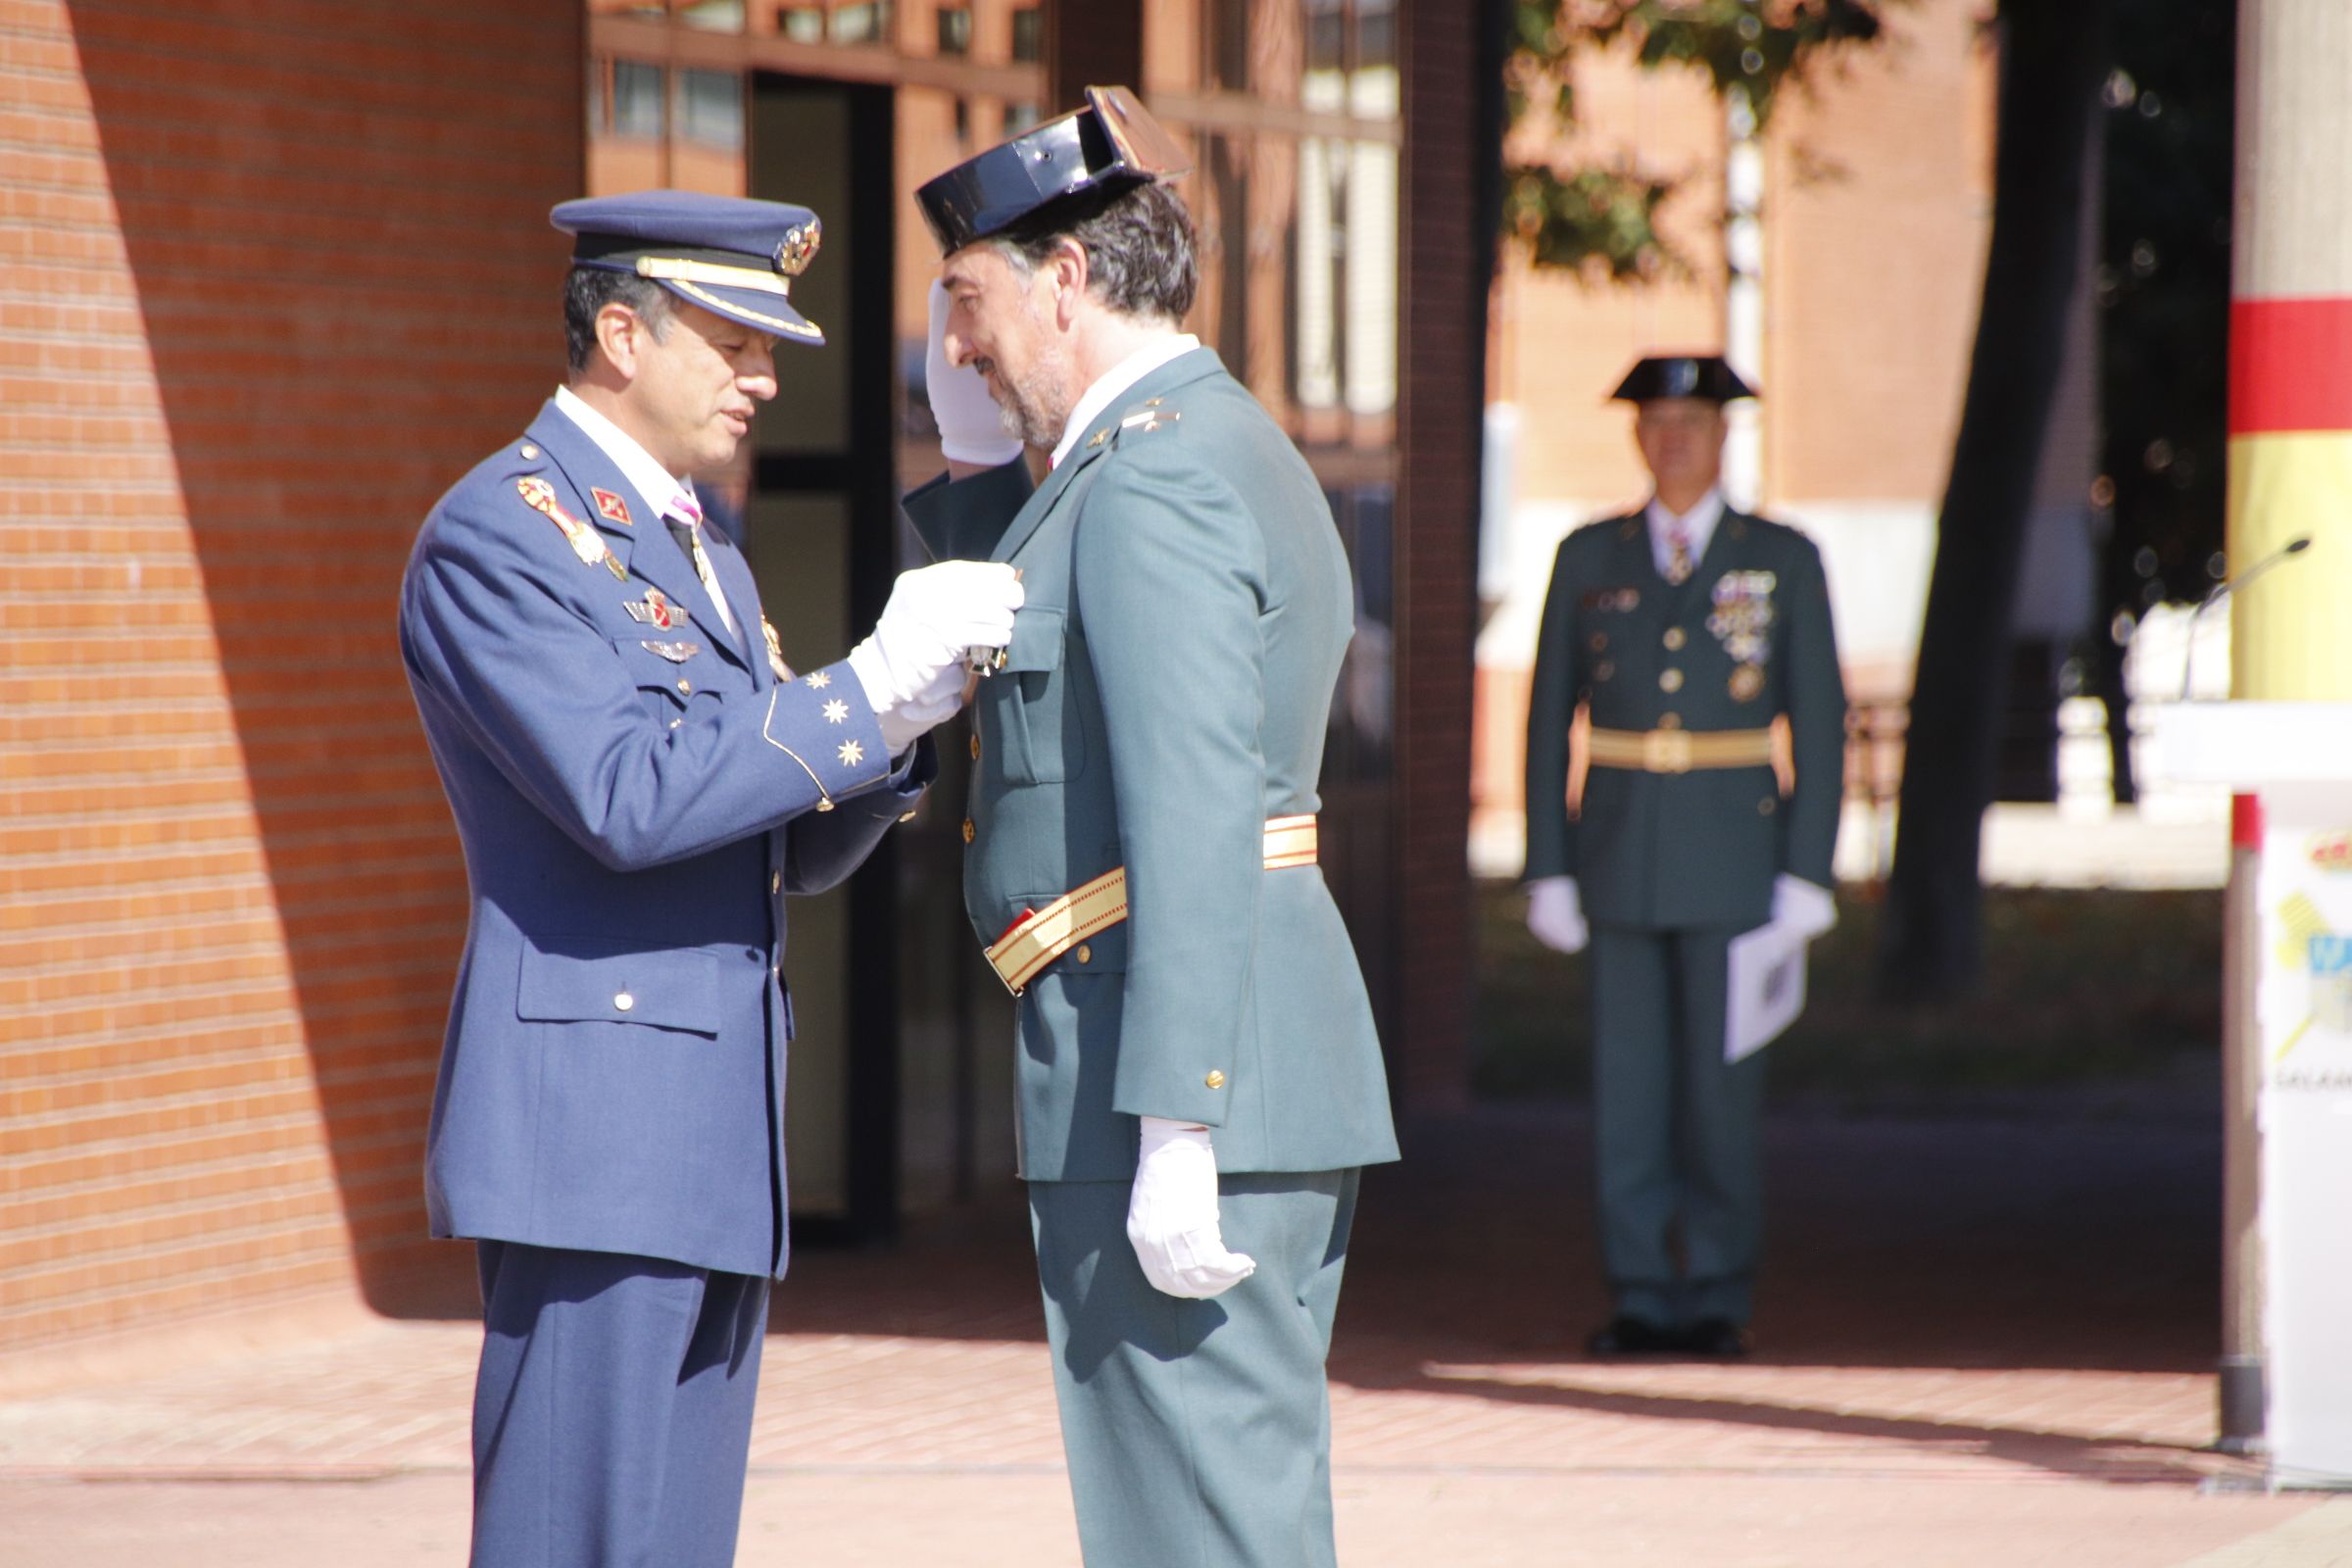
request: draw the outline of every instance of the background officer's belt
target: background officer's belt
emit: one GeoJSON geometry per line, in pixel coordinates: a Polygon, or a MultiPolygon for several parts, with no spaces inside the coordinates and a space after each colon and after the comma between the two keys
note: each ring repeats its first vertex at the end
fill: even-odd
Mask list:
{"type": "MultiPolygon", "coordinates": [[[[1074,946],[1125,920],[1128,912],[1124,867],[1116,867],[1024,917],[986,951],[986,957],[1015,997],[1044,968],[1074,946]]],[[[1269,870],[1316,864],[1318,845],[1317,818],[1309,813],[1270,819],[1263,826],[1263,865],[1269,870]]]]}
{"type": "Polygon", "coordinates": [[[1590,733],[1589,756],[1592,765],[1660,773],[1681,773],[1689,770],[1771,765],[1772,760],[1770,729],[1696,731],[1674,729],[1628,731],[1595,727],[1590,733]]]}

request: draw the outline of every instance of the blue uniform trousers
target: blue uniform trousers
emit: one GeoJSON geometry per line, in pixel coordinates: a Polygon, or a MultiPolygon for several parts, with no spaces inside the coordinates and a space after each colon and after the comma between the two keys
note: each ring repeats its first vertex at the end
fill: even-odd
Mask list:
{"type": "Polygon", "coordinates": [[[486,1328],[473,1414],[474,1485],[472,1568],[732,1568],[770,1285],[766,1278],[717,1272],[649,1257],[485,1241],[477,1245],[486,1328]]]}
{"type": "Polygon", "coordinates": [[[1668,1328],[1706,1318],[1749,1322],[1761,1233],[1762,1192],[1759,1130],[1764,1077],[1761,1052],[1734,1065],[1724,1062],[1730,929],[1645,929],[1594,926],[1590,951],[1593,1007],[1596,1181],[1603,1261],[1620,1313],[1668,1328]]]}
{"type": "Polygon", "coordinates": [[[1329,1460],[1330,1416],[1325,1368],[1358,1186],[1357,1170],[1227,1175],[1219,1179],[1221,1225],[1226,1246],[1256,1260],[1254,1275],[1212,1300],[1182,1299],[1159,1293],[1146,1280],[1125,1234],[1129,1182],[1034,1182],[1028,1187],[1056,1388],[1083,1556],[1090,1568],[1331,1568],[1335,1561],[1329,1460]]]}

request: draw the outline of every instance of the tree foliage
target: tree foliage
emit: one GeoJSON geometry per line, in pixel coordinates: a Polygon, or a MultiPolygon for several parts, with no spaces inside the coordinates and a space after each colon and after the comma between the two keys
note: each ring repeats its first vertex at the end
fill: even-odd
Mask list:
{"type": "MultiPolygon", "coordinates": [[[[1624,46],[1645,70],[1678,65],[1705,73],[1718,98],[1743,99],[1761,129],[1787,86],[1803,82],[1827,58],[1881,36],[1885,11],[1905,0],[1513,0],[1505,64],[1506,112],[1515,127],[1547,113],[1555,147],[1569,138],[1578,121],[1573,68],[1582,54],[1624,46]]],[[[1680,181],[1625,159],[1569,168],[1553,157],[1505,162],[1502,214],[1505,233],[1523,246],[1537,267],[1570,270],[1586,280],[1628,282],[1689,272],[1689,264],[1660,233],[1655,217],[1680,181]]]]}

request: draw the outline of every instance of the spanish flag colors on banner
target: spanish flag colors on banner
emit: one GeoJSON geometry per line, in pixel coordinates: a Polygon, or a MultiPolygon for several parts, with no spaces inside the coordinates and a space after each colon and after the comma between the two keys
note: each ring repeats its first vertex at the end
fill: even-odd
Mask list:
{"type": "Polygon", "coordinates": [[[2352,700],[2352,563],[2342,546],[2352,543],[2352,295],[2234,300],[2231,318],[2228,533],[2230,573],[2235,575],[2304,534],[2319,544],[2303,561],[2253,585],[2232,615],[2232,668],[2236,696],[2273,702],[2352,700]]]}

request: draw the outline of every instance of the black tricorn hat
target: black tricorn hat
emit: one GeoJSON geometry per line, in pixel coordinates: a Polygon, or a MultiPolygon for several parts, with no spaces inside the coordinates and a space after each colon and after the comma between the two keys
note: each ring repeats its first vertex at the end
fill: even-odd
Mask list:
{"type": "Polygon", "coordinates": [[[1014,226],[1062,200],[1089,192],[1112,192],[1188,173],[1191,166],[1175,142],[1125,86],[1086,88],[1087,106],[1043,123],[942,173],[919,187],[915,197],[945,256],[1014,226]]]}
{"type": "Polygon", "coordinates": [[[1690,398],[1721,403],[1757,396],[1756,392],[1734,371],[1722,357],[1707,355],[1647,356],[1637,363],[1611,396],[1616,400],[1639,402],[1669,398],[1690,398]]]}

